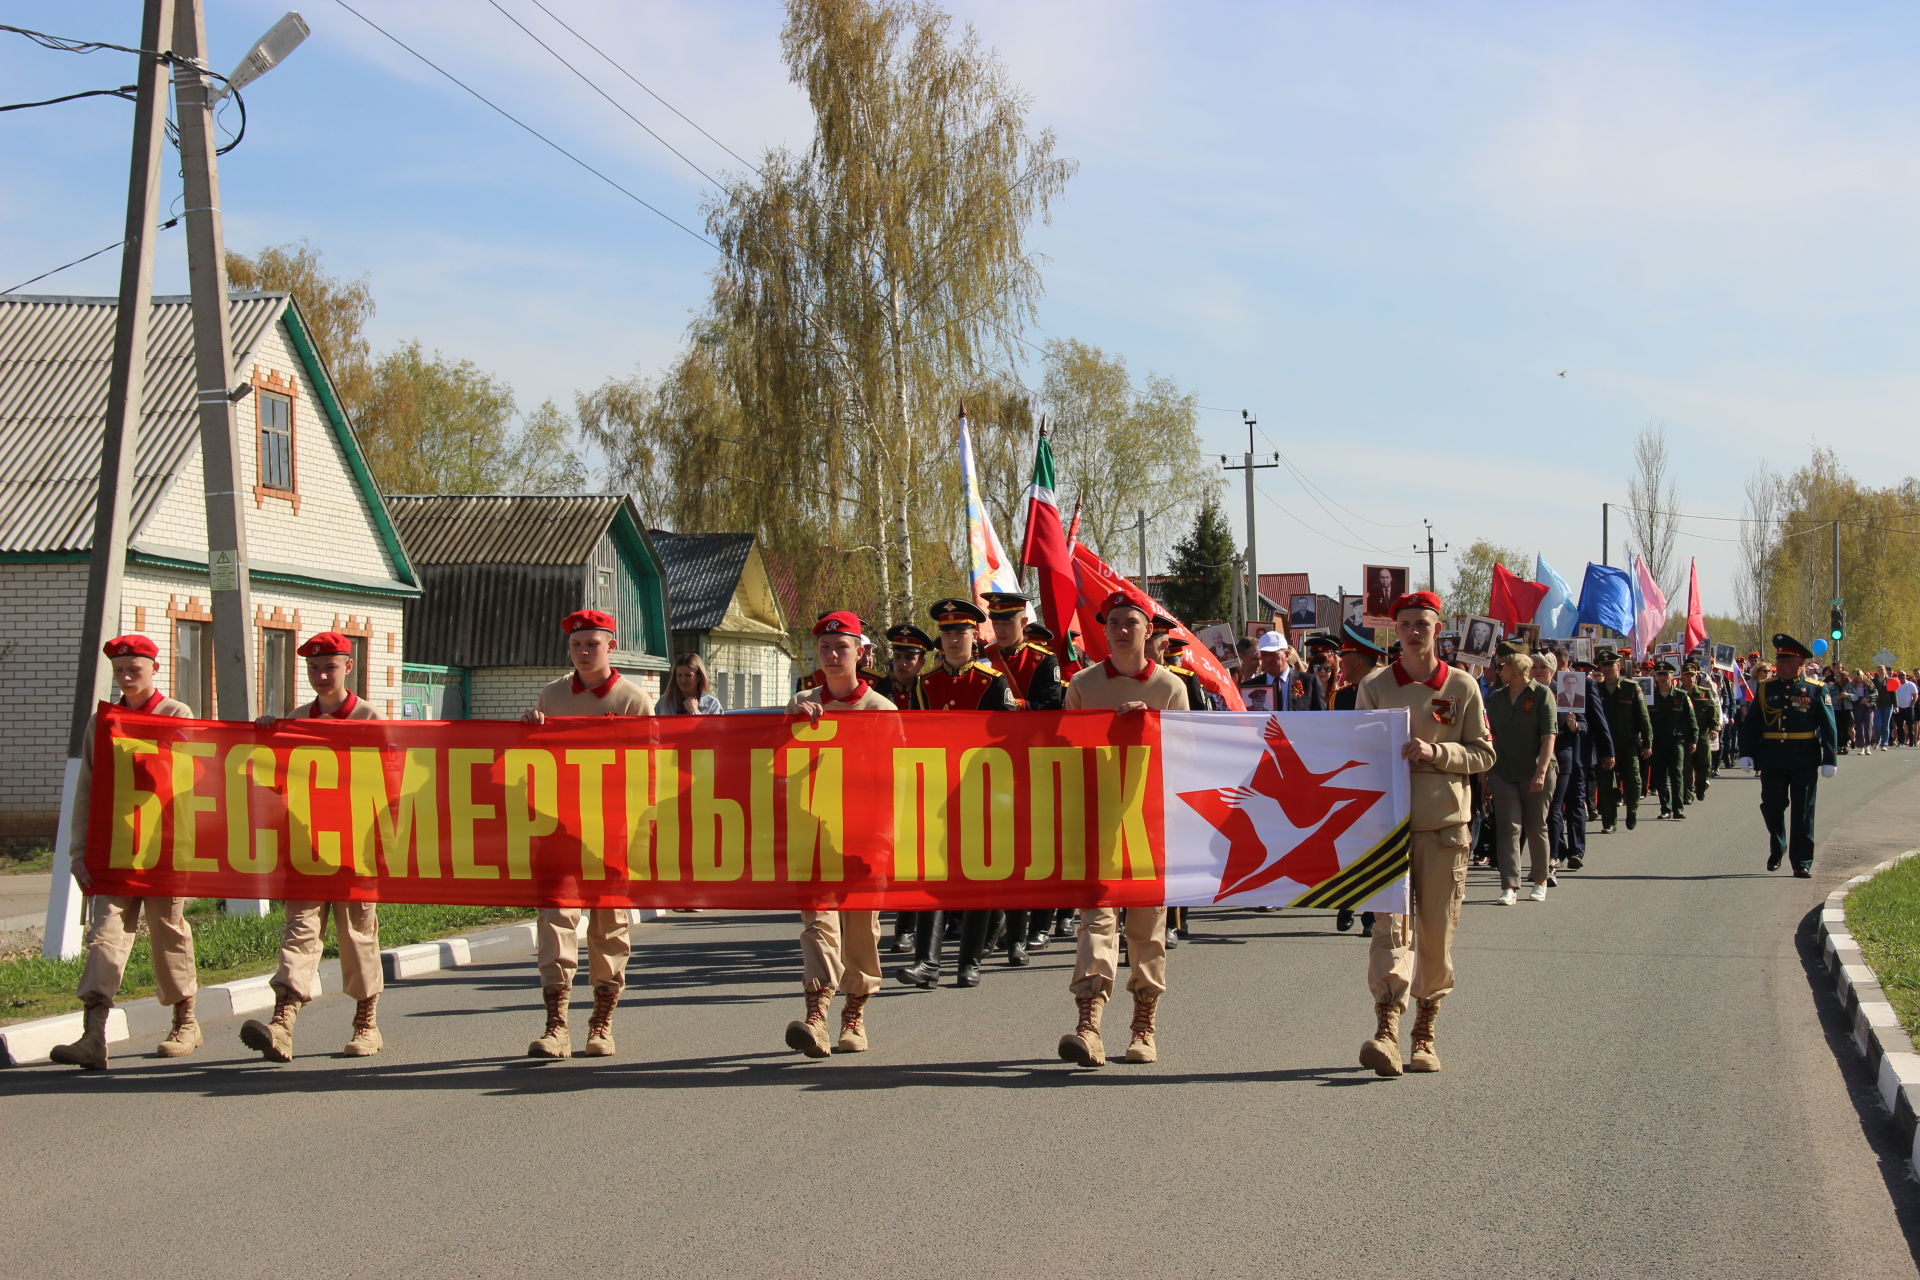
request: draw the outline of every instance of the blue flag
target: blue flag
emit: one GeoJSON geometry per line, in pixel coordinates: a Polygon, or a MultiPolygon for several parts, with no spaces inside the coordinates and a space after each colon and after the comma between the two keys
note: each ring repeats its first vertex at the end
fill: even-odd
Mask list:
{"type": "Polygon", "coordinates": [[[1547,563],[1543,556],[1537,555],[1534,581],[1545,586],[1547,590],[1538,607],[1533,620],[1540,628],[1540,636],[1544,639],[1568,639],[1575,635],[1579,620],[1577,607],[1565,582],[1547,563]]]}
{"type": "Polygon", "coordinates": [[[1625,570],[1605,565],[1588,563],[1579,604],[1577,623],[1602,625],[1622,635],[1630,634],[1634,630],[1635,608],[1635,593],[1630,574],[1625,570]]]}

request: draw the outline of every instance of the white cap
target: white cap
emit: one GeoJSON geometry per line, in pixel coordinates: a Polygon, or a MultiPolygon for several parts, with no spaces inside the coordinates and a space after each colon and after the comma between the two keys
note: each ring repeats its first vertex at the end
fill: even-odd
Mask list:
{"type": "Polygon", "coordinates": [[[1276,630],[1263,633],[1257,643],[1257,652],[1283,652],[1288,650],[1289,646],[1284,635],[1276,630]]]}

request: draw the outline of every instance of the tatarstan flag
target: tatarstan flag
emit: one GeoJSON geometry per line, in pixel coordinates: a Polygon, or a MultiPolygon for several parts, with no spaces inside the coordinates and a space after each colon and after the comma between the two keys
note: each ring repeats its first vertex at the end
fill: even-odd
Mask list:
{"type": "Polygon", "coordinates": [[[1069,630],[1085,630],[1076,625],[1077,584],[1056,497],[1054,460],[1048,438],[1042,433],[1038,442],[1033,477],[1027,494],[1028,516],[1020,563],[1037,569],[1040,610],[1045,625],[1053,631],[1055,652],[1063,659],[1068,656],[1069,630]]]}

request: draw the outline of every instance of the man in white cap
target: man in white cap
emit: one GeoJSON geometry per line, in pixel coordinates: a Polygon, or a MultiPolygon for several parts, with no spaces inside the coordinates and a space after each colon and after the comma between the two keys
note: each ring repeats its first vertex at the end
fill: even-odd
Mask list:
{"type": "Polygon", "coordinates": [[[1284,635],[1276,630],[1264,633],[1255,646],[1260,668],[1254,676],[1241,682],[1242,689],[1271,689],[1269,709],[1276,711],[1325,710],[1318,680],[1309,679],[1306,673],[1293,668],[1290,663],[1291,649],[1284,635]]]}

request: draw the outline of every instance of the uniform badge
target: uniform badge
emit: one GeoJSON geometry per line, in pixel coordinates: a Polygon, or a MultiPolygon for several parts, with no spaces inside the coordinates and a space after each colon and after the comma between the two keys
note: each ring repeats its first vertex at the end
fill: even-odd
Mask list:
{"type": "Polygon", "coordinates": [[[1457,703],[1457,699],[1445,697],[1436,697],[1431,700],[1431,716],[1437,722],[1444,725],[1450,725],[1454,723],[1457,703]]]}
{"type": "Polygon", "coordinates": [[[1519,710],[1523,713],[1530,713],[1534,710],[1535,702],[1531,694],[1522,699],[1519,710]]]}

